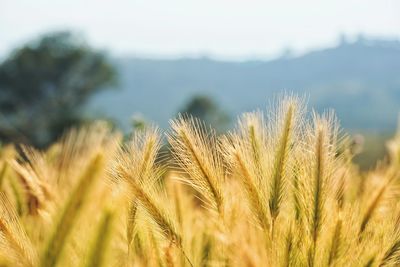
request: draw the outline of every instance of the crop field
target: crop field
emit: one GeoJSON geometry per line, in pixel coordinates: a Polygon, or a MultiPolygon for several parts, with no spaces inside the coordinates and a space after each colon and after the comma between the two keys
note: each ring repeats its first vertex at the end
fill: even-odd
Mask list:
{"type": "Polygon", "coordinates": [[[136,131],[128,139],[101,122],[70,131],[46,150],[40,151],[28,146],[3,146],[0,151],[0,266],[88,266],[136,266],[141,267],[204,266],[247,267],[258,266],[400,266],[400,135],[396,135],[388,144],[390,156],[368,172],[361,172],[353,162],[352,141],[343,133],[333,112],[318,114],[307,110],[303,99],[292,96],[284,96],[272,103],[266,112],[258,111],[241,115],[235,128],[221,136],[197,119],[181,116],[170,122],[170,128],[163,131],[152,125],[136,131]]]}

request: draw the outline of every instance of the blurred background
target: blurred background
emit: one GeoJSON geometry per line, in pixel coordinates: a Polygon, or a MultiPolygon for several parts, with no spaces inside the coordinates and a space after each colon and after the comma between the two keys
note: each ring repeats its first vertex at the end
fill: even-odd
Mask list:
{"type": "Polygon", "coordinates": [[[396,0],[276,1],[246,0],[113,0],[56,0],[0,0],[0,142],[29,143],[41,148],[46,147],[70,127],[102,118],[127,133],[148,123],[155,123],[164,128],[168,127],[168,121],[180,112],[189,113],[204,120],[222,132],[232,127],[238,114],[256,109],[264,109],[275,96],[284,91],[306,96],[310,107],[319,111],[334,108],[343,126],[353,137],[354,143],[363,148],[355,159],[364,168],[368,168],[385,155],[385,140],[394,134],[400,109],[400,2],[396,0]]]}

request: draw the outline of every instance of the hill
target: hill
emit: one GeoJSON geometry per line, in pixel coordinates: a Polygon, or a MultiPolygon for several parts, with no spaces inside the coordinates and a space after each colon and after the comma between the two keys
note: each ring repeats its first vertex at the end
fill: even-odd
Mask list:
{"type": "Polygon", "coordinates": [[[400,109],[400,41],[391,41],[360,39],[352,43],[343,42],[338,46],[308,53],[297,57],[283,57],[268,61],[222,62],[205,58],[193,59],[159,60],[135,58],[115,59],[120,75],[120,89],[116,91],[106,91],[97,96],[90,104],[90,111],[116,118],[125,128],[132,113],[139,112],[165,128],[168,119],[174,116],[179,109],[195,94],[206,94],[215,98],[220,105],[234,117],[241,112],[265,107],[268,101],[278,92],[285,90],[308,95],[309,104],[320,111],[329,108],[335,108],[343,126],[349,129],[376,129],[391,130],[396,126],[398,113],[400,109]]]}

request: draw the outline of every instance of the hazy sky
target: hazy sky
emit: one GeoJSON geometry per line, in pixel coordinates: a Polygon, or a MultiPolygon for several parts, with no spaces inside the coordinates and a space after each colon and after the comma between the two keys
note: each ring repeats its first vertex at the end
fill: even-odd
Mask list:
{"type": "Polygon", "coordinates": [[[340,33],[352,36],[361,33],[378,37],[388,37],[400,39],[400,0],[334,0],[330,1],[314,0],[291,1],[287,0],[271,1],[263,0],[33,0],[0,0],[0,56],[3,56],[14,47],[46,31],[61,29],[73,29],[83,33],[91,44],[97,47],[104,48],[115,54],[125,54],[163,56],[190,55],[208,55],[224,58],[266,57],[276,55],[288,46],[300,52],[315,48],[332,45],[336,42],[340,33]]]}

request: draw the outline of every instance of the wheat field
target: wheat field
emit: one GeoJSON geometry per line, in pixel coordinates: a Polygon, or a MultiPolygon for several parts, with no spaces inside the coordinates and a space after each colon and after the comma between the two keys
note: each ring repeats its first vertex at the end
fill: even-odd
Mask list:
{"type": "Polygon", "coordinates": [[[155,127],[148,127],[135,133],[127,140],[101,122],[79,129],[72,130],[44,152],[27,146],[1,148],[0,165],[0,266],[166,266],[355,266],[400,266],[400,260],[400,171],[400,135],[396,135],[388,145],[390,157],[368,173],[361,172],[352,162],[352,149],[350,139],[341,130],[332,111],[321,115],[306,110],[303,99],[292,96],[285,96],[273,102],[268,110],[244,114],[239,118],[235,129],[223,135],[218,135],[201,121],[188,117],[182,116],[170,122],[170,128],[165,133],[155,127]]]}

